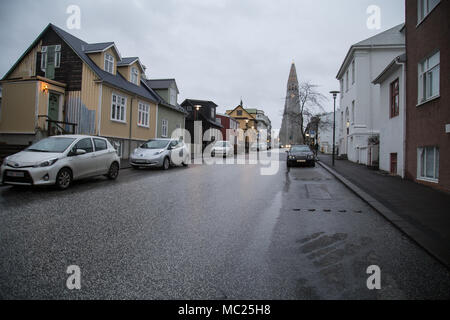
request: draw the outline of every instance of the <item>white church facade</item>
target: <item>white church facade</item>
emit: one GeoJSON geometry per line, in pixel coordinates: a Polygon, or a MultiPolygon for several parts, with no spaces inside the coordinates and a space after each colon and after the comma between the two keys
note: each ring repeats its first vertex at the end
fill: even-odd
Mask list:
{"type": "Polygon", "coordinates": [[[381,126],[383,119],[381,115],[384,111],[380,105],[380,85],[372,83],[394,59],[405,52],[405,46],[404,25],[402,24],[351,46],[343,62],[337,75],[340,85],[341,96],[340,100],[339,113],[336,117],[339,124],[338,150],[341,157],[346,157],[352,162],[375,166],[379,166],[379,146],[381,126]]]}

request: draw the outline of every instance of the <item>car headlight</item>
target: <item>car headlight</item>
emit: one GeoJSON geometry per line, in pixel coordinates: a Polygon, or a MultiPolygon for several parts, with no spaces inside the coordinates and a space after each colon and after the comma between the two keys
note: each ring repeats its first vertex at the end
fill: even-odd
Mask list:
{"type": "Polygon", "coordinates": [[[48,160],[33,166],[35,168],[43,167],[47,167],[51,166],[55,163],[56,163],[58,159],[50,159],[52,160],[48,160]]]}
{"type": "Polygon", "coordinates": [[[3,165],[7,165],[8,157],[7,157],[3,159],[2,164],[3,165]]]}
{"type": "Polygon", "coordinates": [[[155,154],[158,155],[162,154],[162,153],[166,150],[163,149],[159,151],[155,154]]]}

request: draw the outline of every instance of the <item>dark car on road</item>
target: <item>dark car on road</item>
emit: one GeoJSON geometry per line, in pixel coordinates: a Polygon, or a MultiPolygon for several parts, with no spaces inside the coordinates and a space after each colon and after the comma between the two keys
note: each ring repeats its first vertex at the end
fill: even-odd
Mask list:
{"type": "Polygon", "coordinates": [[[297,166],[306,166],[315,167],[315,157],[309,146],[305,145],[293,145],[287,152],[287,165],[288,167],[297,166]]]}

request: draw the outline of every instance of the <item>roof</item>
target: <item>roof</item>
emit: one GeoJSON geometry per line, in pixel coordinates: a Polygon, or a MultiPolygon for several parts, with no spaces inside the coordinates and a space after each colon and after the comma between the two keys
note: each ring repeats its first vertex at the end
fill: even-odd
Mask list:
{"type": "Polygon", "coordinates": [[[196,105],[205,106],[203,107],[208,107],[217,108],[218,107],[215,103],[211,101],[201,100],[190,99],[186,99],[182,104],[183,105],[188,104],[195,108],[196,105]]]}
{"type": "Polygon", "coordinates": [[[119,61],[118,61],[117,65],[118,67],[123,66],[129,66],[135,63],[135,62],[139,62],[138,63],[142,71],[144,72],[146,68],[145,67],[145,66],[141,64],[140,59],[137,57],[124,57],[119,61]]]}
{"type": "Polygon", "coordinates": [[[98,77],[100,81],[144,98],[157,103],[159,101],[154,91],[146,86],[138,86],[128,81],[119,73],[115,75],[107,72],[98,67],[88,55],[85,51],[86,46],[89,44],[50,23],[33,43],[4,77],[5,80],[23,58],[37,43],[44,33],[51,29],[60,36],[62,40],[66,42],[79,57],[82,61],[86,63],[89,67],[98,77]]]}
{"type": "Polygon", "coordinates": [[[344,72],[349,64],[355,50],[360,49],[372,49],[378,47],[405,47],[405,39],[404,28],[405,24],[403,23],[385,31],[374,36],[359,42],[351,46],[340,68],[336,77],[338,80],[342,77],[344,72]]]}
{"type": "Polygon", "coordinates": [[[105,42],[103,43],[98,43],[88,44],[84,46],[84,51],[88,53],[98,52],[102,52],[106,50],[114,45],[114,42],[105,42]]]}
{"type": "Polygon", "coordinates": [[[170,87],[172,85],[170,84],[175,84],[175,87],[177,91],[178,94],[179,92],[175,79],[149,79],[148,78],[147,83],[152,89],[166,89],[170,87]]]}
{"type": "Polygon", "coordinates": [[[158,103],[163,106],[178,112],[182,113],[186,116],[188,114],[186,110],[182,107],[179,105],[172,105],[167,102],[156,92],[151,89],[145,82],[145,79],[142,83],[151,90],[158,99],[158,103]]]}
{"type": "Polygon", "coordinates": [[[406,61],[406,54],[402,54],[394,59],[393,60],[376,78],[372,83],[375,84],[381,84],[393,71],[397,70],[400,66],[399,64],[407,62],[406,61]]]}

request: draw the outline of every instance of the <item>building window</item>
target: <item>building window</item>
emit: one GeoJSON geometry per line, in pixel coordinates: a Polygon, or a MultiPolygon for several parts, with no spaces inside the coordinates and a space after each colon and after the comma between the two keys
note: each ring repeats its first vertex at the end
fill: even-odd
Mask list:
{"type": "Polygon", "coordinates": [[[41,49],[41,70],[44,71],[46,70],[47,64],[47,47],[45,46],[44,45],[41,49]]]}
{"type": "Polygon", "coordinates": [[[418,96],[419,104],[436,97],[439,96],[440,76],[440,52],[438,52],[427,58],[420,63],[418,67],[419,77],[418,75],[419,83],[418,87],[419,89],[418,96]]]}
{"type": "Polygon", "coordinates": [[[116,94],[112,94],[111,118],[112,121],[126,122],[126,98],[116,94]]]}
{"type": "Polygon", "coordinates": [[[347,70],[345,77],[346,75],[346,85],[345,83],[346,87],[346,92],[350,91],[349,90],[349,73],[347,70]]]}
{"type": "Polygon", "coordinates": [[[238,110],[237,112],[237,116],[242,116],[243,114],[242,110],[238,110]]]}
{"type": "Polygon", "coordinates": [[[343,98],[344,94],[344,83],[343,79],[340,79],[340,85],[341,99],[343,98]]]}
{"type": "Polygon", "coordinates": [[[139,101],[138,110],[138,126],[147,127],[148,129],[149,125],[149,116],[150,106],[147,104],[140,102],[139,101]]]}
{"type": "Polygon", "coordinates": [[[418,23],[420,23],[435,7],[439,4],[440,0],[418,0],[418,23]]]}
{"type": "Polygon", "coordinates": [[[161,136],[165,138],[166,137],[168,137],[168,120],[163,119],[162,122],[161,130],[162,130],[161,136]]]}
{"type": "Polygon", "coordinates": [[[424,147],[422,148],[418,148],[418,179],[430,180],[434,182],[438,182],[439,176],[439,147],[424,147]]]}
{"type": "Polygon", "coordinates": [[[351,110],[352,114],[352,123],[355,123],[355,101],[352,101],[352,112],[351,110]]]}
{"type": "Polygon", "coordinates": [[[211,119],[215,119],[215,109],[213,108],[211,108],[211,119]]]}
{"type": "Polygon", "coordinates": [[[107,53],[105,54],[104,67],[105,71],[106,71],[112,74],[114,73],[114,57],[111,55],[107,53]]]}
{"type": "Polygon", "coordinates": [[[399,115],[399,79],[395,79],[390,85],[390,118],[393,118],[399,115]]]}
{"type": "Polygon", "coordinates": [[[59,68],[60,67],[61,59],[61,45],[56,45],[55,48],[55,68],[59,68]]]}
{"type": "Polygon", "coordinates": [[[353,59],[352,66],[352,84],[356,83],[355,82],[355,62],[353,59]]]}
{"type": "Polygon", "coordinates": [[[137,68],[133,67],[131,69],[131,82],[134,84],[138,85],[138,81],[139,73],[137,68]]]}
{"type": "Polygon", "coordinates": [[[170,97],[169,100],[170,98],[169,104],[173,105],[174,106],[178,105],[177,104],[177,94],[175,89],[171,88],[170,87],[169,92],[170,97]]]}

